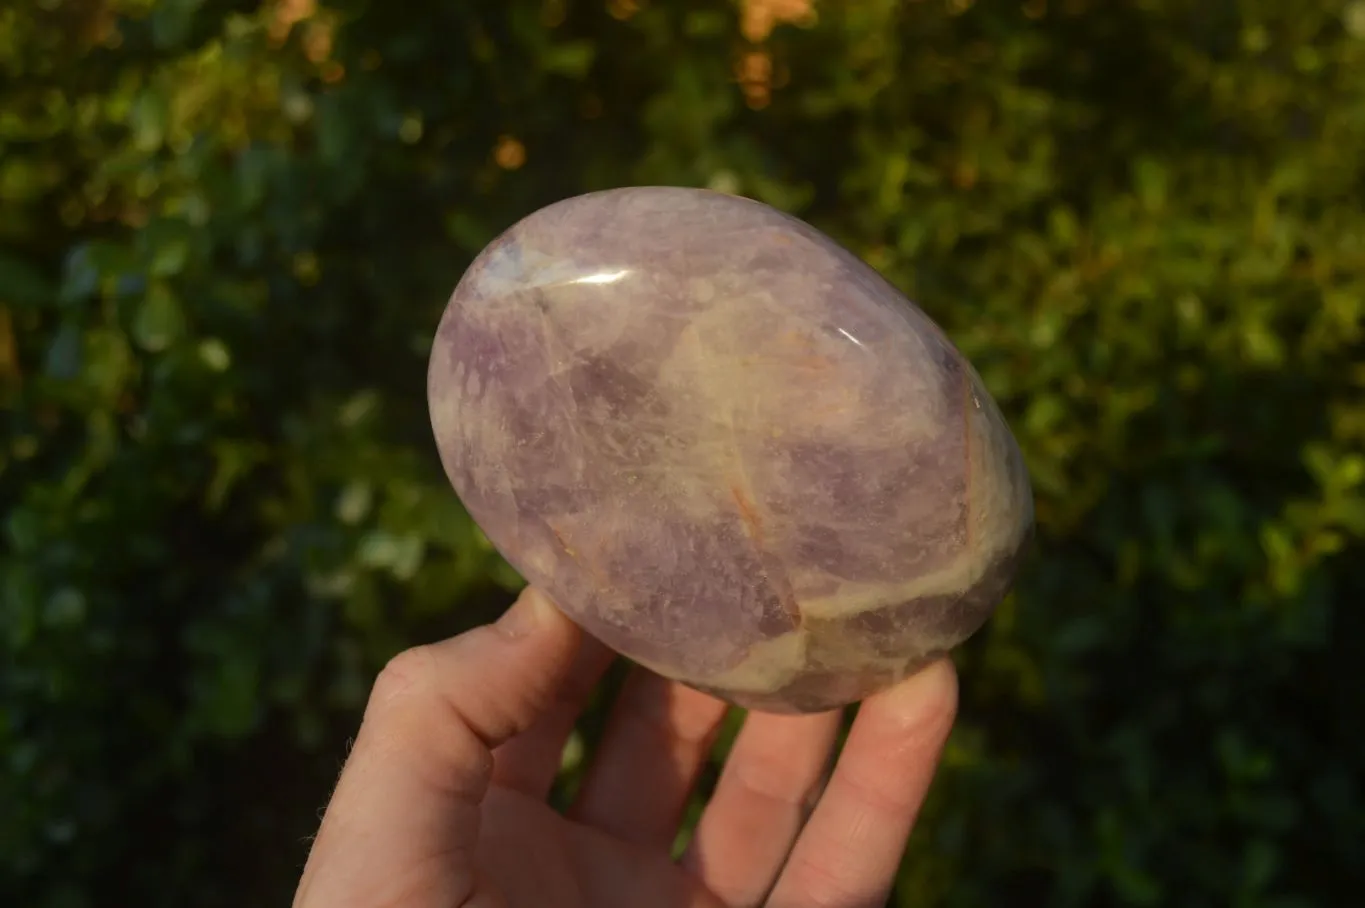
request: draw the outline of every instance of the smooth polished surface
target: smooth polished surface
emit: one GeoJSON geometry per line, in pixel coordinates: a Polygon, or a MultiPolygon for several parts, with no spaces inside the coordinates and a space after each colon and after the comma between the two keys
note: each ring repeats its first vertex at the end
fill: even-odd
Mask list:
{"type": "Polygon", "coordinates": [[[488,246],[464,275],[442,318],[430,359],[428,388],[433,428],[447,474],[472,516],[511,564],[592,634],[647,667],[749,707],[786,712],[824,710],[859,700],[914,671],[977,631],[1007,591],[1032,529],[1033,508],[1028,476],[1010,430],[972,368],[933,322],[869,267],[810,226],[757,202],[701,190],[643,187],[577,196],[535,212],[488,246]]]}

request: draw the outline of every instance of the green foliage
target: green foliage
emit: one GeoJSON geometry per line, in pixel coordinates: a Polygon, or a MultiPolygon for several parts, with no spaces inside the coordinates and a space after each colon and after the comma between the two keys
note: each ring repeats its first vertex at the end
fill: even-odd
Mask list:
{"type": "MultiPolygon", "coordinates": [[[[519,216],[567,194],[624,183],[710,184],[788,208],[836,235],[924,304],[975,362],[1014,424],[1036,480],[1039,554],[994,622],[961,652],[964,712],[896,891],[895,904],[1305,908],[1353,903],[1365,878],[1365,731],[1359,699],[1365,569],[1365,3],[1328,0],[876,0],[815,3],[816,17],[743,38],[738,8],[724,2],[518,0],[406,3],[192,0],[36,0],[0,7],[0,387],[7,429],[0,455],[0,903],[35,908],[283,903],[376,667],[398,648],[490,618],[518,582],[463,513],[440,472],[424,414],[425,352],[443,302],[474,252],[519,216]]],[[[589,757],[600,705],[584,725],[589,757]]]]}

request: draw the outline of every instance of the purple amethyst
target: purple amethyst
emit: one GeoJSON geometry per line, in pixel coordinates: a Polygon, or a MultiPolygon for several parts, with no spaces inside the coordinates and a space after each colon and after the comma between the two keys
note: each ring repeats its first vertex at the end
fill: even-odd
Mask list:
{"type": "Polygon", "coordinates": [[[916,670],[976,632],[1006,593],[1032,529],[1033,503],[1027,472],[1010,430],[970,364],[932,321],[866,264],[805,223],[751,200],[694,189],[646,187],[591,193],[551,205],[522,220],[484,250],[464,275],[441,320],[430,359],[428,390],[433,428],[447,475],[475,521],[514,567],[583,627],[626,656],[660,673],[749,707],[782,712],[826,710],[859,700],[916,670]]]}

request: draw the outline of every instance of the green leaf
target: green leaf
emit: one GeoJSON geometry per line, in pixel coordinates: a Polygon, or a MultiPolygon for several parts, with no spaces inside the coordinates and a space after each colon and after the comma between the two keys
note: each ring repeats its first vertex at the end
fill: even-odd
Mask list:
{"type": "Polygon", "coordinates": [[[153,281],[137,310],[132,325],[132,335],[136,343],[146,351],[154,353],[164,351],[181,336],[185,328],[184,315],[178,300],[167,284],[153,281]]]}
{"type": "Polygon", "coordinates": [[[540,59],[546,71],[576,79],[582,79],[591,67],[595,54],[595,48],[589,41],[559,43],[551,46],[540,59]]]}
{"type": "Polygon", "coordinates": [[[154,277],[164,278],[176,275],[183,269],[189,256],[190,246],[187,238],[180,237],[163,242],[156,250],[153,256],[150,267],[150,274],[154,277]]]}

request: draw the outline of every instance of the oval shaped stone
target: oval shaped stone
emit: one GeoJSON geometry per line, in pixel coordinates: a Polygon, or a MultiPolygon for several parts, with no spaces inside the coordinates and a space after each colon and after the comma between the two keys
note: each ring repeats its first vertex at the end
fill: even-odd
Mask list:
{"type": "Polygon", "coordinates": [[[857,701],[915,671],[977,631],[1007,591],[1033,528],[1033,500],[1023,460],[1004,419],[974,370],[938,327],[869,266],[810,226],[761,203],[703,190],[643,187],[593,193],[552,204],[519,222],[485,249],[463,276],[441,320],[428,367],[429,412],[445,471],[470,514],[509,562],[591,634],[647,668],[751,708],[782,712],[824,710],[857,701]]]}

